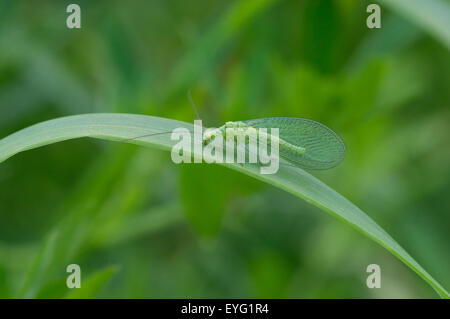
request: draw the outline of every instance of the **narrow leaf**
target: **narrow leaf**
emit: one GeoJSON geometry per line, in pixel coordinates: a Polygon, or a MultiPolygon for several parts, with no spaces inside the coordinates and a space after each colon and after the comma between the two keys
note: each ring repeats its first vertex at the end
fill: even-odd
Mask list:
{"type": "MultiPolygon", "coordinates": [[[[170,139],[170,134],[162,134],[144,137],[137,140],[133,138],[159,132],[166,132],[178,127],[183,127],[192,130],[193,126],[188,123],[167,119],[142,115],[122,114],[86,114],[61,118],[40,123],[24,129],[0,140],[0,162],[20,152],[41,146],[65,140],[83,137],[90,137],[139,144],[168,150],[177,142],[170,139]]],[[[282,166],[275,175],[261,175],[257,166],[230,164],[222,164],[285,190],[307,201],[346,222],[387,249],[414,271],[437,291],[441,297],[450,298],[449,293],[408,254],[399,244],[365,213],[345,198],[310,174],[298,168],[290,166],[282,166]]]]}

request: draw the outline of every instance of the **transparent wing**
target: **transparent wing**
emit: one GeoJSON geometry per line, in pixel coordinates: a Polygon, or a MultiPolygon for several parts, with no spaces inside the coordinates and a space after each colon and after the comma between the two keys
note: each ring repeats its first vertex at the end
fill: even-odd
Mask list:
{"type": "Polygon", "coordinates": [[[328,169],[336,166],[343,160],[345,153],[345,145],[341,138],[336,133],[326,126],[318,122],[308,119],[289,117],[273,117],[269,118],[265,118],[249,120],[244,122],[256,128],[279,128],[279,137],[292,144],[303,147],[307,150],[302,156],[295,155],[287,151],[280,149],[280,157],[296,166],[308,169],[328,169]]]}

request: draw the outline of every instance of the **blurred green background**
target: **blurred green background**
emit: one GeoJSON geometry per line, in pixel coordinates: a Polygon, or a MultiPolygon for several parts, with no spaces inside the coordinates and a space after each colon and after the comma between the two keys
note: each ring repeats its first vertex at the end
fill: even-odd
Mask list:
{"type": "MultiPolygon", "coordinates": [[[[450,187],[450,64],[448,39],[426,23],[438,19],[432,15],[435,2],[423,0],[409,2],[430,19],[424,20],[386,0],[382,4],[382,29],[367,29],[366,24],[368,0],[253,1],[76,1],[82,8],[82,29],[66,28],[66,6],[74,1],[0,1],[0,138],[33,123],[61,116],[94,112],[116,112],[139,113],[190,121],[195,117],[185,93],[190,89],[206,126],[217,126],[228,120],[241,120],[270,116],[308,117],[326,124],[342,136],[347,146],[347,157],[336,169],[312,173],[356,204],[393,236],[420,264],[446,288],[450,288],[450,198],[448,194],[450,187]],[[419,7],[428,2],[428,11],[419,7]]],[[[438,295],[413,272],[383,248],[348,226],[300,199],[229,169],[210,165],[173,165],[167,152],[90,139],[77,139],[22,153],[0,164],[0,297],[77,297],[208,298],[434,298],[438,295]],[[74,293],[66,287],[66,266],[73,263],[81,265],[83,288],[74,293]],[[382,289],[366,288],[366,266],[373,263],[382,266],[382,289]]],[[[435,14],[448,16],[449,1],[439,1],[445,10],[435,7],[435,14]]]]}

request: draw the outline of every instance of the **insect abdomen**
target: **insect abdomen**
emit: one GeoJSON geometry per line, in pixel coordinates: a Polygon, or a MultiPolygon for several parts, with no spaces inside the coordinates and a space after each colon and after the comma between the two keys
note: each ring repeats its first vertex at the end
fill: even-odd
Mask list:
{"type": "Polygon", "coordinates": [[[292,144],[282,139],[279,139],[279,145],[280,151],[289,153],[296,156],[300,156],[304,154],[306,151],[306,149],[302,147],[292,144]]]}
{"type": "MultiPolygon", "coordinates": [[[[306,149],[300,146],[298,146],[288,142],[285,140],[281,138],[277,137],[278,141],[279,149],[281,152],[288,153],[294,156],[299,156],[303,155],[306,151],[306,149]]],[[[275,137],[271,135],[266,133],[266,132],[263,133],[259,130],[260,138],[262,134],[264,136],[263,137],[267,138],[267,145],[271,145],[271,139],[275,137]]]]}

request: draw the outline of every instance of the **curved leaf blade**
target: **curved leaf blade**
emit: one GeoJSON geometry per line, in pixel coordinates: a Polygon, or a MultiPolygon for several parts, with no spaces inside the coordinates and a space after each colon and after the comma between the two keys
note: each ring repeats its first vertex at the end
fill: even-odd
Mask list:
{"type": "MultiPolygon", "coordinates": [[[[65,117],[44,122],[26,128],[10,135],[0,141],[0,163],[20,152],[38,147],[74,138],[89,137],[139,144],[168,150],[176,143],[170,139],[170,134],[163,134],[144,137],[140,139],[132,139],[136,137],[159,132],[166,132],[179,127],[184,127],[192,131],[193,125],[188,123],[151,116],[127,114],[103,114],[88,114],[65,117]]],[[[289,166],[282,166],[275,175],[261,175],[257,166],[247,165],[243,167],[236,164],[221,164],[236,170],[285,190],[299,197],[348,223],[384,247],[408,266],[436,290],[441,297],[450,298],[449,293],[429,274],[388,234],[381,227],[359,208],[331,188],[300,168],[289,166]]]]}

